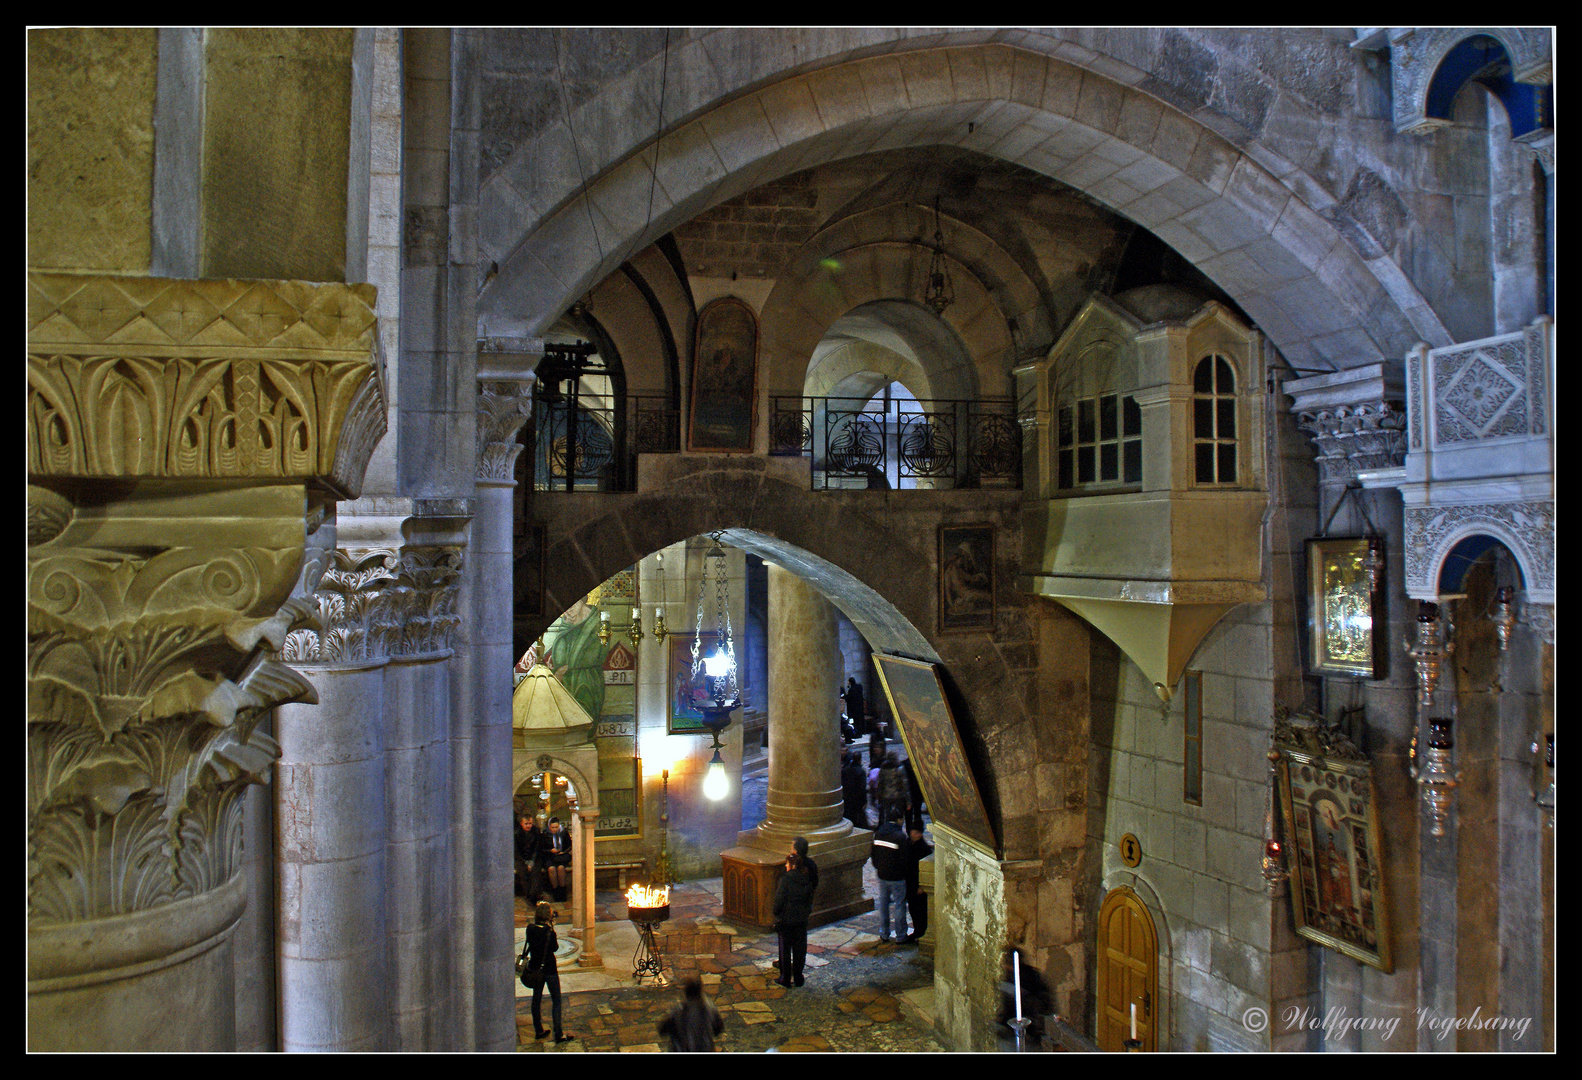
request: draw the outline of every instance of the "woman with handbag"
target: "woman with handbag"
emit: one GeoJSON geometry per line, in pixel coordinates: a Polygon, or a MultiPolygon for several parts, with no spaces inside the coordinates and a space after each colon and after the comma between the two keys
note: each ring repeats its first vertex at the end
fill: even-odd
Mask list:
{"type": "Polygon", "coordinates": [[[535,923],[527,928],[524,945],[525,960],[521,976],[523,985],[533,990],[532,1011],[536,1038],[543,1039],[551,1034],[542,1026],[541,1011],[542,994],[547,984],[551,998],[551,1015],[555,1043],[569,1042],[572,1036],[563,1033],[561,992],[556,957],[558,938],[553,926],[554,910],[548,902],[539,902],[536,907],[535,923]]]}

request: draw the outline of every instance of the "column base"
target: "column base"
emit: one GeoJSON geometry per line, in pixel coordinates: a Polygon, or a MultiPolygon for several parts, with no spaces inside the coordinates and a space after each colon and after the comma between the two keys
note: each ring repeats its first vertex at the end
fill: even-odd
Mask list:
{"type": "MultiPolygon", "coordinates": [[[[820,880],[809,925],[815,927],[874,910],[874,900],[864,894],[862,872],[871,850],[872,832],[864,829],[852,829],[840,836],[820,839],[810,835],[809,857],[818,865],[820,880]]],[[[750,841],[762,838],[752,831],[741,834],[742,845],[721,853],[725,914],[728,919],[762,927],[772,927],[774,892],[784,871],[785,846],[751,846],[750,841]]]]}

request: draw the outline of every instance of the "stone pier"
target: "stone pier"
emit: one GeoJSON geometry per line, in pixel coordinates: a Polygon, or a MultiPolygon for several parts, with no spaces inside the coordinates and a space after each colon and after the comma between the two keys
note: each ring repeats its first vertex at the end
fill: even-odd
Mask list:
{"type": "Polygon", "coordinates": [[[839,693],[842,667],[835,607],[815,589],[790,572],[774,565],[768,567],[769,603],[769,776],[766,820],[738,836],[738,846],[723,852],[727,914],[764,924],[771,922],[773,889],[794,836],[804,836],[821,875],[810,925],[816,926],[872,909],[874,901],[863,894],[862,867],[869,854],[872,834],[844,819],[840,778],[839,693]]]}

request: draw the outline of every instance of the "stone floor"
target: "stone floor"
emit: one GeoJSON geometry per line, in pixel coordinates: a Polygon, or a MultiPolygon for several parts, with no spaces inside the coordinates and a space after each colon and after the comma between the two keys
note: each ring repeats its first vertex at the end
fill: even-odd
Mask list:
{"type": "MultiPolygon", "coordinates": [[[[726,1021],[717,1048],[735,1052],[934,1052],[948,1050],[932,1033],[932,967],[915,946],[879,943],[877,913],[871,912],[810,932],[804,987],[788,989],[776,985],[777,940],[773,933],[724,921],[721,879],[683,883],[672,888],[671,918],[657,933],[664,968],[660,978],[633,979],[632,967],[639,946],[637,929],[625,919],[625,900],[616,890],[596,894],[596,946],[604,965],[601,969],[578,969],[582,945],[561,926],[558,967],[561,972],[564,1028],[574,1039],[564,1044],[534,1040],[530,991],[517,983],[518,1046],[526,1052],[656,1052],[665,1049],[656,1027],[679,1000],[679,983],[697,974],[726,1021]]],[[[767,775],[762,773],[743,781],[744,828],[763,818],[767,775]]],[[[518,950],[529,918],[525,901],[516,899],[518,950]]],[[[878,892],[871,865],[864,874],[869,895],[878,892]]],[[[544,1022],[549,1023],[549,1002],[542,1002],[544,1022]]]]}
{"type": "MultiPolygon", "coordinates": [[[[518,984],[517,1019],[520,1051],[657,1052],[665,1048],[655,1029],[679,999],[679,983],[695,973],[727,1024],[717,1048],[734,1052],[935,1052],[949,1049],[932,1035],[932,969],[914,946],[878,943],[876,914],[869,913],[810,932],[805,986],[788,990],[775,984],[776,937],[757,928],[732,926],[723,919],[720,879],[680,884],[672,889],[671,917],[657,936],[664,967],[662,977],[634,980],[630,972],[638,935],[625,918],[624,899],[615,891],[598,893],[596,946],[606,965],[602,971],[578,970],[574,964],[581,947],[562,930],[563,1029],[574,1038],[560,1045],[534,1040],[530,992],[518,984]]],[[[518,944],[527,920],[525,903],[517,898],[518,944]]],[[[547,1025],[549,1001],[542,1004],[547,1025]]]]}

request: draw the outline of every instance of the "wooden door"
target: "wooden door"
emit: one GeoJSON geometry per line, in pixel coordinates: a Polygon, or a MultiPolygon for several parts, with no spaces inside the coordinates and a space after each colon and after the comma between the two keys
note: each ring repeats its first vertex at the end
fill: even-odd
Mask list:
{"type": "Polygon", "coordinates": [[[1102,1051],[1122,1051],[1130,1029],[1133,1004],[1136,1008],[1137,1035],[1144,1051],[1155,1051],[1158,989],[1157,966],[1157,937],[1151,916],[1131,888],[1121,887],[1109,893],[1101,906],[1098,923],[1096,990],[1097,1009],[1096,1040],[1102,1051]]]}

